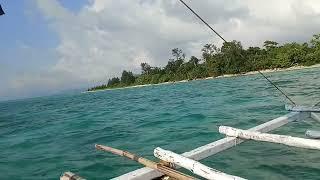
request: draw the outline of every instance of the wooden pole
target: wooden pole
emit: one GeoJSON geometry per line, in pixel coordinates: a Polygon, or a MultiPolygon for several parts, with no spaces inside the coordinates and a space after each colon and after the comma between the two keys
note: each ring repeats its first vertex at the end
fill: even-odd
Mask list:
{"type": "Polygon", "coordinates": [[[244,180],[243,178],[235,176],[229,175],[214,169],[204,165],[199,162],[196,161],[185,157],[170,151],[165,150],[158,147],[154,151],[154,156],[164,161],[172,163],[187,169],[195,174],[196,174],[204,178],[211,180],[244,180]]]}
{"type": "Polygon", "coordinates": [[[100,145],[95,145],[96,149],[112,153],[121,156],[126,157],[139,163],[142,164],[147,167],[157,170],[162,173],[173,178],[181,180],[192,180],[197,179],[193,177],[182,173],[173,169],[163,165],[164,164],[157,163],[144,158],[131,153],[126,151],[121,150],[106,146],[100,145]]]}
{"type": "Polygon", "coordinates": [[[219,132],[228,136],[241,138],[242,139],[252,140],[259,141],[275,143],[281,144],[289,146],[302,148],[309,149],[313,149],[320,150],[320,142],[319,140],[307,139],[289,136],[272,134],[263,133],[244,130],[234,128],[225,126],[220,126],[219,128],[219,132]]]}

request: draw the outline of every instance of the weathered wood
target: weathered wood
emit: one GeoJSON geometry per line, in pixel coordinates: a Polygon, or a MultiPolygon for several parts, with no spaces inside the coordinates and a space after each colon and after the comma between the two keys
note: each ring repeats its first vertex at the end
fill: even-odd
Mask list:
{"type": "Polygon", "coordinates": [[[302,106],[298,106],[286,105],[285,108],[286,110],[296,112],[320,112],[320,108],[313,106],[314,107],[302,106]]]}
{"type": "Polygon", "coordinates": [[[65,172],[60,178],[60,180],[85,180],[85,179],[71,172],[65,172]]]}
{"type": "Polygon", "coordinates": [[[260,141],[274,143],[281,144],[289,146],[302,148],[320,150],[320,141],[318,140],[307,139],[289,136],[284,135],[270,134],[245,130],[224,126],[220,126],[219,128],[219,132],[228,136],[241,138],[242,139],[260,141]]]}
{"type": "Polygon", "coordinates": [[[308,130],[307,130],[305,134],[307,137],[314,139],[320,139],[320,131],[308,130]]]}
{"type": "Polygon", "coordinates": [[[162,149],[158,147],[154,151],[154,156],[164,161],[169,162],[182,167],[194,173],[195,174],[207,179],[212,180],[244,180],[243,178],[231,175],[221,172],[217,170],[204,165],[199,162],[193,160],[185,157],[183,156],[167,150],[162,149]]]}
{"type": "Polygon", "coordinates": [[[320,122],[320,116],[319,115],[315,113],[311,113],[311,118],[319,122],[320,122]]]}
{"type": "Polygon", "coordinates": [[[126,151],[121,150],[106,146],[100,145],[95,145],[96,149],[108,152],[121,156],[126,157],[139,163],[144,165],[145,166],[156,170],[164,174],[179,180],[193,180],[197,178],[195,178],[190,176],[182,173],[171,168],[165,166],[159,163],[157,163],[131,153],[126,151]]]}
{"type": "MultiPolygon", "coordinates": [[[[227,137],[222,139],[221,139],[203,146],[197,148],[188,152],[183,153],[182,155],[189,158],[196,160],[200,160],[208,157],[225,150],[233,147],[238,144],[242,143],[244,140],[232,137],[227,137]]],[[[250,129],[249,130],[253,131],[268,132],[278,128],[290,122],[303,119],[310,117],[310,113],[292,112],[288,114],[267,122],[263,124],[257,126],[250,129]]],[[[141,168],[136,170],[120,176],[113,179],[114,180],[142,180],[155,178],[161,176],[162,174],[152,169],[148,168],[141,168]]]]}

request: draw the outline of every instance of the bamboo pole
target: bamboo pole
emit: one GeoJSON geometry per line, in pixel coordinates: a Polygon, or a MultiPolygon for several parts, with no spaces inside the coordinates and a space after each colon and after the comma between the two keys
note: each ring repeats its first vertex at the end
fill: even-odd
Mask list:
{"type": "Polygon", "coordinates": [[[289,136],[283,135],[270,134],[250,131],[238,129],[230,127],[224,126],[220,126],[219,128],[219,132],[228,136],[235,137],[243,139],[259,141],[268,142],[286,145],[289,146],[310,149],[320,150],[320,142],[319,140],[307,139],[289,136]]]}
{"type": "Polygon", "coordinates": [[[126,157],[139,163],[143,165],[152,169],[154,169],[166,175],[179,180],[192,180],[197,179],[193,177],[182,173],[173,169],[163,165],[164,164],[157,163],[144,158],[131,153],[126,151],[121,150],[106,146],[100,145],[95,145],[96,149],[108,152],[121,156],[126,157]]]}
{"type": "Polygon", "coordinates": [[[182,167],[204,178],[211,180],[244,180],[243,178],[231,175],[221,172],[217,170],[204,165],[199,162],[196,161],[185,157],[170,151],[165,150],[158,147],[154,151],[154,156],[164,161],[172,163],[182,167]]]}

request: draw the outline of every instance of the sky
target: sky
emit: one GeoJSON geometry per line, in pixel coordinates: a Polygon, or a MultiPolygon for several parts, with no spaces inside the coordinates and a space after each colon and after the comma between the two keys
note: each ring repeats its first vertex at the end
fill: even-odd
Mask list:
{"type": "MultiPolygon", "coordinates": [[[[187,57],[192,55],[201,56],[201,49],[205,44],[210,43],[221,45],[221,41],[200,22],[177,0],[25,0],[0,0],[2,6],[6,14],[0,17],[0,100],[5,100],[48,95],[72,89],[85,89],[93,85],[107,82],[108,78],[120,75],[123,70],[129,70],[135,73],[140,73],[140,63],[146,62],[154,66],[164,66],[170,57],[171,48],[181,48],[186,53],[187,57]]],[[[192,7],[218,31],[225,39],[241,41],[244,47],[255,46],[261,46],[265,40],[273,40],[281,43],[294,41],[301,42],[306,42],[310,40],[313,34],[320,34],[320,0],[270,0],[266,1],[252,0],[184,0],[192,7]]]]}

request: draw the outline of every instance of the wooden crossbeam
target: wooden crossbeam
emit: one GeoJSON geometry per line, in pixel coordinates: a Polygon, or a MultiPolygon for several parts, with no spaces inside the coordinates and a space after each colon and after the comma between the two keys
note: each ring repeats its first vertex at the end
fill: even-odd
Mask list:
{"type": "Polygon", "coordinates": [[[170,151],[162,149],[158,147],[154,151],[154,156],[166,162],[172,163],[176,165],[180,166],[194,173],[195,174],[207,179],[212,180],[246,180],[240,177],[231,175],[221,172],[217,170],[204,165],[199,162],[196,161],[170,151]]]}
{"type": "Polygon", "coordinates": [[[320,141],[318,140],[308,139],[289,136],[284,135],[270,134],[258,132],[256,132],[248,130],[243,130],[225,126],[220,126],[219,128],[219,132],[228,136],[235,137],[248,140],[252,140],[266,142],[281,144],[289,146],[302,148],[320,150],[320,141]]]}

